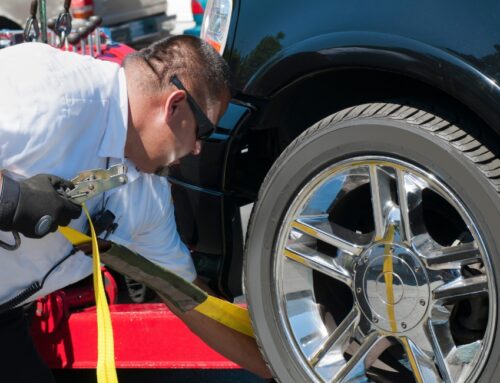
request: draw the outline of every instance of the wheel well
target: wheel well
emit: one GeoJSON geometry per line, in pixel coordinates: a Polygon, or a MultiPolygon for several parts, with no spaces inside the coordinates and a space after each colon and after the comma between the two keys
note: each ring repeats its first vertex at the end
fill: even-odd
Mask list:
{"type": "Polygon", "coordinates": [[[491,128],[466,106],[451,96],[436,88],[407,76],[378,70],[354,69],[343,69],[323,72],[292,83],[274,95],[261,107],[255,117],[245,125],[245,131],[240,131],[232,149],[235,154],[228,163],[227,190],[236,191],[242,198],[242,204],[251,201],[255,201],[262,181],[274,162],[284,149],[299,135],[310,126],[329,115],[346,108],[365,103],[396,100],[418,105],[436,114],[445,111],[451,111],[458,115],[459,120],[465,119],[474,121],[471,125],[477,127],[478,132],[470,132],[477,136],[489,136],[482,140],[491,144],[490,150],[496,153],[500,152],[497,147],[498,137],[491,128]]]}

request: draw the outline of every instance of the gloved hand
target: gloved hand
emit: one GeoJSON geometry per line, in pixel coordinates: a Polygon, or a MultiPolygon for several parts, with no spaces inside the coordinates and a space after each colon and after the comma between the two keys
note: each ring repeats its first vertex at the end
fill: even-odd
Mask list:
{"type": "Polygon", "coordinates": [[[58,226],[66,226],[71,220],[80,217],[82,207],[72,202],[68,198],[56,191],[74,187],[71,182],[53,175],[39,174],[18,182],[3,174],[2,186],[0,197],[0,230],[7,231],[17,231],[30,238],[41,238],[50,232],[54,232],[58,226]]]}

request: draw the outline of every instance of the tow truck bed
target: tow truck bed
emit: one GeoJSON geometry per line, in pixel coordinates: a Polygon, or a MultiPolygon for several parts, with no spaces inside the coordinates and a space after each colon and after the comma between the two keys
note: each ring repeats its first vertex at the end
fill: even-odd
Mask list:
{"type": "MultiPolygon", "coordinates": [[[[120,304],[110,305],[114,333],[116,368],[181,369],[233,369],[239,367],[211,349],[189,330],[163,303],[152,304],[120,304]]],[[[40,353],[51,368],[69,368],[80,369],[95,368],[97,359],[97,331],[95,306],[82,311],[68,314],[53,312],[47,320],[35,320],[32,327],[33,338],[40,353]],[[51,333],[50,323],[60,315],[65,315],[57,329],[51,333]]]]}

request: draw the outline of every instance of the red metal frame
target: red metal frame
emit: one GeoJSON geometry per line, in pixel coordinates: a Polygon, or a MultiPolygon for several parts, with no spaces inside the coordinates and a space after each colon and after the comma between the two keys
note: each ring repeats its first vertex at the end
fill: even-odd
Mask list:
{"type": "MultiPolygon", "coordinates": [[[[119,304],[110,306],[114,335],[116,368],[139,368],[204,369],[234,369],[240,367],[211,349],[196,336],[162,303],[155,304],[119,304]]],[[[35,320],[32,327],[33,338],[40,353],[51,368],[95,368],[97,357],[97,331],[95,306],[68,315],[56,331],[49,331],[48,322],[52,315],[45,320],[35,320]]],[[[57,299],[57,294],[53,293],[51,299],[57,299]]]]}

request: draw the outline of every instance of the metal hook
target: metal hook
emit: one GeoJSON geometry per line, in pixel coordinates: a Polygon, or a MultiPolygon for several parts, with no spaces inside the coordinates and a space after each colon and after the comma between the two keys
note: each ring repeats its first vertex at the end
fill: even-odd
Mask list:
{"type": "Polygon", "coordinates": [[[71,32],[72,26],[72,18],[70,13],[69,12],[65,12],[60,14],[59,15],[55,25],[55,29],[56,33],[60,36],[59,48],[61,48],[64,44],[67,37],[71,32]]]}
{"type": "Polygon", "coordinates": [[[38,40],[40,34],[40,30],[36,16],[37,10],[38,5],[37,0],[33,0],[31,3],[30,12],[30,17],[27,19],[26,24],[24,31],[24,40],[30,42],[38,40]]]}

